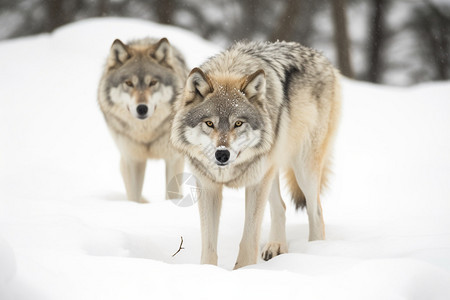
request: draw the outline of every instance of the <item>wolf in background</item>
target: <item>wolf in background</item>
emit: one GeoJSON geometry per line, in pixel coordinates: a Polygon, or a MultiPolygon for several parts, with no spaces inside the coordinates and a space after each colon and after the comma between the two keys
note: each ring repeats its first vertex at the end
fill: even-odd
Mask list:
{"type": "Polygon", "coordinates": [[[171,140],[175,147],[184,153],[191,168],[200,181],[202,187],[198,198],[201,223],[202,248],[201,263],[217,264],[217,245],[223,186],[235,188],[245,186],[245,224],[235,269],[258,262],[260,231],[266,200],[270,202],[272,220],[269,241],[262,251],[262,257],[266,260],[287,251],[285,227],[285,205],[280,195],[279,178],[280,171],[286,174],[287,183],[297,208],[306,206],[309,222],[309,241],[325,239],[325,230],[320,199],[320,193],[326,181],[329,167],[332,142],[337,126],[340,113],[340,96],[339,73],[320,53],[296,43],[282,42],[271,43],[255,42],[238,42],[227,50],[210,59],[199,68],[194,68],[188,77],[181,101],[177,105],[171,136],[171,140]]]}
{"type": "MultiPolygon", "coordinates": [[[[184,85],[188,72],[184,58],[178,50],[171,46],[166,38],[158,39],[145,38],[125,44],[119,40],[115,40],[111,47],[110,51],[98,89],[98,102],[105,119],[106,123],[121,154],[120,167],[125,186],[128,199],[137,202],[147,202],[142,196],[142,191],[147,159],[164,159],[166,164],[166,185],[176,175],[183,172],[184,164],[184,158],[172,147],[169,140],[174,104],[184,85]]],[[[176,197],[182,191],[171,191],[170,195],[166,190],[166,198],[176,197]]]]}

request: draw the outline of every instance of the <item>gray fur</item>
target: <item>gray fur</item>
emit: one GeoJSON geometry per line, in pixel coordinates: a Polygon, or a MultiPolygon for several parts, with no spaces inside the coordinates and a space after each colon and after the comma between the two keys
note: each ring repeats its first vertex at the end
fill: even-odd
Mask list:
{"type": "MultiPolygon", "coordinates": [[[[266,99],[274,106],[271,115],[271,120],[276,120],[280,119],[277,113],[289,112],[291,94],[296,87],[312,87],[315,95],[319,98],[323,86],[323,82],[328,82],[334,78],[334,69],[327,59],[315,50],[293,42],[279,42],[275,43],[259,42],[239,42],[230,47],[229,49],[215,56],[200,67],[205,73],[211,74],[223,72],[239,74],[250,74],[262,68],[266,74],[266,81],[275,83],[267,87],[266,99]],[[276,94],[280,87],[283,91],[283,98],[279,100],[276,94]],[[232,56],[239,57],[239,63],[232,59],[228,59],[232,56]]],[[[277,121],[274,127],[278,128],[278,121],[277,121]]]]}
{"type": "Polygon", "coordinates": [[[325,233],[319,194],[327,176],[331,144],[336,130],[340,112],[340,95],[339,74],[325,57],[315,50],[290,42],[267,43],[263,42],[240,42],[211,58],[198,68],[193,69],[188,77],[172,126],[171,141],[175,147],[186,155],[193,171],[200,181],[203,189],[199,196],[199,203],[202,232],[202,263],[217,264],[217,232],[223,186],[246,188],[246,218],[236,268],[257,262],[257,248],[265,202],[270,194],[272,221],[270,241],[264,248],[263,258],[268,259],[287,252],[285,229],[285,206],[280,195],[278,179],[280,171],[289,174],[289,187],[297,207],[306,206],[310,227],[310,240],[324,239],[325,233]],[[211,154],[211,149],[228,150],[230,159],[224,163],[211,154]]]}
{"type": "Polygon", "coordinates": [[[174,114],[174,105],[179,97],[187,75],[187,69],[184,59],[179,51],[170,45],[166,38],[160,39],[145,38],[125,44],[117,39],[112,45],[98,89],[98,102],[108,127],[121,154],[121,170],[129,200],[142,202],[141,196],[143,180],[147,159],[166,159],[166,184],[171,180],[170,176],[175,176],[183,171],[183,157],[172,146],[169,141],[171,125],[174,114]],[[136,115],[136,107],[143,105],[147,106],[149,112],[144,116],[136,115]]]}
{"type": "Polygon", "coordinates": [[[245,102],[243,103],[236,100],[238,96],[236,91],[219,95],[219,97],[203,102],[188,112],[184,117],[184,121],[187,126],[193,127],[205,120],[214,116],[219,116],[219,127],[225,130],[229,130],[231,125],[230,122],[231,119],[239,119],[244,120],[249,123],[253,130],[260,129],[262,125],[262,121],[260,118],[256,109],[250,104],[245,102]]]}

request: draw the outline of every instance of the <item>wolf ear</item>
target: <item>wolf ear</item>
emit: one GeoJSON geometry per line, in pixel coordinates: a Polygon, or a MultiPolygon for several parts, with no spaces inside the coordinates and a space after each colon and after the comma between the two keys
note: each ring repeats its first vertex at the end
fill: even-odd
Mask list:
{"type": "Polygon", "coordinates": [[[259,98],[266,93],[266,83],[265,74],[264,70],[261,69],[244,78],[242,85],[240,90],[244,93],[249,100],[256,98],[259,98]]]}
{"type": "MultiPolygon", "coordinates": [[[[213,87],[211,82],[208,76],[199,68],[194,68],[190,73],[187,79],[186,86],[186,90],[189,94],[189,100],[193,100],[197,94],[203,98],[205,98],[209,93],[213,92],[213,87]]],[[[188,103],[192,101],[186,101],[188,103]]]]}
{"type": "Polygon", "coordinates": [[[128,46],[118,39],[116,39],[113,43],[110,50],[110,53],[108,61],[108,66],[112,67],[119,63],[119,64],[123,64],[126,61],[131,57],[128,46]]]}
{"type": "Polygon", "coordinates": [[[155,51],[152,56],[159,62],[165,61],[170,62],[172,55],[172,49],[170,44],[167,38],[162,38],[156,45],[155,51]]]}

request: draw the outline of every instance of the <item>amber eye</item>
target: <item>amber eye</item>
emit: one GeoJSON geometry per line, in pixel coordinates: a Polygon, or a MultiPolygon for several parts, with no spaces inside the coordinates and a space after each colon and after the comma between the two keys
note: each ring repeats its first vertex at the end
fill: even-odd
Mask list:
{"type": "Polygon", "coordinates": [[[158,82],[157,80],[152,80],[151,82],[150,80],[149,87],[155,86],[158,82]]]}
{"type": "Polygon", "coordinates": [[[236,121],[235,123],[235,127],[239,127],[242,126],[243,122],[241,121],[236,121]]]}
{"type": "Polygon", "coordinates": [[[131,80],[126,80],[125,83],[127,86],[132,87],[133,87],[133,84],[131,80]]]}
{"type": "Polygon", "coordinates": [[[208,127],[214,128],[214,126],[213,122],[209,121],[207,121],[205,122],[208,127]]]}

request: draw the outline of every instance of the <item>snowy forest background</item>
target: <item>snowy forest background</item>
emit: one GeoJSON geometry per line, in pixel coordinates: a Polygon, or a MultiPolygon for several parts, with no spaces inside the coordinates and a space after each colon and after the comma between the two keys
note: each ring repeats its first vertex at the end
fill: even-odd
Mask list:
{"type": "Polygon", "coordinates": [[[341,70],[348,77],[378,83],[397,85],[409,85],[420,82],[435,80],[448,80],[450,76],[450,0],[284,0],[280,1],[266,0],[63,0],[0,0],[0,40],[52,31],[59,26],[89,17],[118,16],[138,18],[185,28],[223,47],[227,46],[234,41],[242,39],[259,40],[285,40],[296,41],[324,52],[341,70]]]}
{"type": "MultiPolygon", "coordinates": [[[[145,1],[139,0],[0,0],[0,212],[0,300],[199,299],[307,299],[386,300],[411,299],[448,300],[450,293],[450,130],[449,32],[450,0],[296,0],[186,0],[145,1]],[[289,253],[231,272],[238,253],[245,217],[245,190],[225,189],[220,225],[218,267],[200,265],[201,248],[200,221],[197,205],[182,207],[165,199],[164,161],[148,161],[143,195],[151,202],[144,204],[127,201],[119,168],[120,155],[108,131],[96,100],[98,82],[112,42],[116,37],[125,41],[146,36],[168,37],[173,45],[182,50],[190,67],[195,67],[237,39],[294,40],[323,51],[347,76],[357,80],[342,78],[343,105],[342,118],[334,151],[333,174],[330,186],[321,199],[325,215],[327,240],[308,242],[308,219],[305,212],[297,212],[286,191],[281,192],[286,204],[286,224],[289,253]],[[182,252],[172,256],[180,247],[180,235],[184,240],[182,252]],[[383,83],[403,87],[366,83],[358,80],[383,83]]],[[[262,227],[260,250],[268,240],[270,229],[270,211],[267,207],[262,227]]]]}

